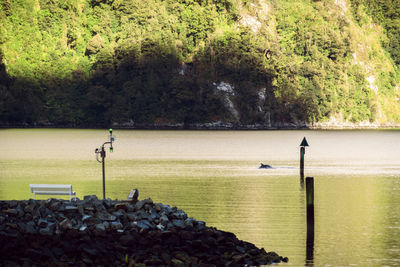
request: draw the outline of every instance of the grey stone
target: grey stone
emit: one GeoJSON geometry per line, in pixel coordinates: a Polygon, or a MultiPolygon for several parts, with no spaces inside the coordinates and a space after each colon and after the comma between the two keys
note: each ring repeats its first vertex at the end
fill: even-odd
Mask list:
{"type": "Polygon", "coordinates": [[[102,223],[107,231],[108,229],[109,231],[110,227],[111,227],[109,222],[105,221],[102,223]]]}
{"type": "Polygon", "coordinates": [[[116,222],[111,222],[111,229],[114,230],[122,229],[123,227],[123,226],[120,222],[114,221],[116,222]]]}
{"type": "Polygon", "coordinates": [[[78,211],[78,207],[72,205],[69,205],[65,206],[65,211],[68,212],[74,212],[78,211]]]}
{"type": "Polygon", "coordinates": [[[118,218],[125,216],[124,215],[124,213],[120,211],[116,211],[111,214],[115,216],[118,218]]]}
{"type": "Polygon", "coordinates": [[[47,227],[45,228],[41,228],[39,229],[39,233],[42,235],[49,235],[49,236],[53,234],[53,230],[52,232],[51,229],[47,227]]]}
{"type": "Polygon", "coordinates": [[[78,208],[78,212],[82,215],[84,214],[84,207],[82,205],[78,205],[77,208],[78,208]]]}
{"type": "Polygon", "coordinates": [[[165,229],[165,226],[160,223],[161,224],[156,225],[157,229],[161,230],[161,231],[165,229]]]}
{"type": "Polygon", "coordinates": [[[18,213],[17,209],[6,209],[8,210],[3,210],[4,213],[15,216],[19,214],[18,213]]]}
{"type": "Polygon", "coordinates": [[[132,205],[128,203],[118,203],[114,205],[115,209],[120,210],[120,209],[125,211],[132,210],[133,210],[133,205],[132,205]]]}
{"type": "Polygon", "coordinates": [[[138,201],[135,206],[136,210],[139,210],[143,208],[146,203],[144,200],[140,200],[142,201],[138,201]]]}
{"type": "Polygon", "coordinates": [[[135,189],[131,190],[128,196],[127,200],[135,202],[138,200],[139,193],[138,189],[135,189]]]}
{"type": "Polygon", "coordinates": [[[173,221],[172,219],[172,224],[176,227],[181,228],[181,229],[185,228],[185,221],[183,220],[178,220],[174,219],[173,221]]]}
{"type": "Polygon", "coordinates": [[[113,207],[113,203],[111,199],[104,199],[106,200],[102,200],[103,206],[108,209],[109,208],[113,207]]]}
{"type": "Polygon", "coordinates": [[[16,209],[18,213],[17,215],[20,217],[24,216],[24,210],[20,204],[19,203],[16,209]]]}
{"type": "Polygon", "coordinates": [[[12,223],[8,222],[7,224],[6,222],[6,226],[9,228],[14,229],[18,229],[18,225],[16,223],[12,223]]]}
{"type": "Polygon", "coordinates": [[[36,226],[34,222],[30,221],[31,222],[26,223],[25,227],[25,231],[30,234],[35,234],[37,233],[36,228],[36,226]]]}
{"type": "Polygon", "coordinates": [[[196,224],[196,229],[201,230],[205,228],[206,228],[206,223],[203,221],[197,221],[196,224]]]}
{"type": "Polygon", "coordinates": [[[194,222],[196,221],[192,218],[188,218],[186,219],[184,224],[186,225],[184,226],[194,227],[194,222]]]}
{"type": "Polygon", "coordinates": [[[187,214],[182,210],[180,209],[175,212],[173,212],[172,216],[178,219],[187,219],[187,214]]]}
{"type": "Polygon", "coordinates": [[[106,230],[106,229],[103,223],[100,223],[95,225],[95,229],[100,232],[105,232],[106,230]]]}
{"type": "Polygon", "coordinates": [[[140,219],[140,218],[136,213],[130,212],[131,213],[126,213],[126,215],[130,221],[135,221],[140,219]]]}
{"type": "Polygon", "coordinates": [[[56,223],[49,222],[47,227],[53,232],[56,228],[56,223]]]}
{"type": "Polygon", "coordinates": [[[174,253],[174,256],[175,258],[180,260],[186,263],[189,263],[190,262],[190,258],[188,254],[187,253],[183,251],[178,251],[180,252],[174,253]]]}
{"type": "Polygon", "coordinates": [[[67,218],[65,219],[61,222],[60,223],[61,228],[64,230],[72,229],[72,225],[71,221],[67,218]]]}
{"type": "Polygon", "coordinates": [[[108,213],[104,213],[106,212],[97,214],[97,218],[101,219],[99,220],[108,221],[114,221],[118,218],[117,217],[108,213]]]}
{"type": "Polygon", "coordinates": [[[94,224],[102,223],[102,220],[96,217],[92,217],[92,216],[89,218],[85,218],[84,222],[91,225],[96,225],[94,224]]]}
{"type": "Polygon", "coordinates": [[[86,195],[88,196],[84,196],[84,201],[89,202],[89,201],[91,202],[98,201],[98,199],[96,195],[86,195]]]}
{"type": "Polygon", "coordinates": [[[97,255],[97,250],[95,249],[93,249],[86,247],[82,249],[84,250],[82,251],[84,251],[90,255],[95,256],[97,255]]]}
{"type": "Polygon", "coordinates": [[[153,226],[149,221],[145,220],[141,220],[141,221],[134,222],[134,224],[138,227],[142,229],[149,229],[153,228],[153,226]]]}
{"type": "Polygon", "coordinates": [[[150,218],[151,216],[143,210],[140,210],[136,212],[136,216],[137,215],[139,219],[144,219],[151,220],[150,218]]]}
{"type": "Polygon", "coordinates": [[[38,224],[39,227],[43,228],[47,227],[48,223],[48,221],[44,219],[39,219],[38,224]]]}
{"type": "Polygon", "coordinates": [[[83,222],[87,220],[92,218],[92,216],[84,214],[82,216],[82,220],[83,222]]]}
{"type": "Polygon", "coordinates": [[[54,211],[58,211],[61,205],[61,202],[57,201],[58,202],[52,202],[49,207],[50,209],[50,210],[54,211]]]}
{"type": "Polygon", "coordinates": [[[162,225],[166,226],[169,221],[169,219],[164,213],[160,218],[159,220],[162,225]]]}

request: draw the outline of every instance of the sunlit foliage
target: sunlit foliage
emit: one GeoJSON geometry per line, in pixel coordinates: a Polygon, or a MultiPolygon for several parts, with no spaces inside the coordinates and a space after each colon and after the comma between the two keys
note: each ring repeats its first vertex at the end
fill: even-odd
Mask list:
{"type": "Polygon", "coordinates": [[[251,1],[227,0],[66,0],[2,0],[0,6],[0,123],[68,125],[73,126],[99,126],[114,123],[195,123],[220,121],[244,124],[283,122],[319,122],[337,118],[354,122],[367,121],[400,122],[399,85],[400,43],[399,2],[386,0],[362,1],[255,0],[251,1]],[[217,88],[221,82],[231,85],[233,92],[228,95],[217,88]],[[237,111],[237,116],[232,115],[232,108],[237,111]]]}

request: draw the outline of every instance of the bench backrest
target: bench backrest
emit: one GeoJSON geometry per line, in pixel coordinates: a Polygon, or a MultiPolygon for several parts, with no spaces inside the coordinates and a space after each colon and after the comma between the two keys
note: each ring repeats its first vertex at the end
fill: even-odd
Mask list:
{"type": "Polygon", "coordinates": [[[53,191],[68,192],[72,192],[72,186],[70,183],[69,185],[63,184],[30,184],[29,187],[31,192],[46,191],[53,191]]]}
{"type": "Polygon", "coordinates": [[[30,194],[33,192],[36,200],[36,194],[41,195],[69,195],[71,201],[72,196],[76,196],[76,192],[73,192],[71,183],[70,185],[62,184],[30,184],[29,187],[29,200],[30,198],[30,194]]]}

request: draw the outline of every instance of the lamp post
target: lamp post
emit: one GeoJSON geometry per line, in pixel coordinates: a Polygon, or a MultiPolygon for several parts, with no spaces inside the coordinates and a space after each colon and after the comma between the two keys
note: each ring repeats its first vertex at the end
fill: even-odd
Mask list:
{"type": "Polygon", "coordinates": [[[304,178],[304,161],[305,147],[309,145],[305,137],[304,137],[300,145],[300,176],[303,181],[304,178]]]}
{"type": "Polygon", "coordinates": [[[112,135],[112,129],[109,129],[110,136],[109,137],[109,141],[104,143],[103,144],[100,148],[96,148],[95,150],[97,162],[102,163],[102,169],[103,195],[103,199],[105,199],[105,162],[106,152],[104,148],[106,144],[110,144],[110,152],[113,152],[113,146],[112,144],[115,139],[112,135]],[[100,153],[101,160],[99,160],[99,155],[100,153]]]}

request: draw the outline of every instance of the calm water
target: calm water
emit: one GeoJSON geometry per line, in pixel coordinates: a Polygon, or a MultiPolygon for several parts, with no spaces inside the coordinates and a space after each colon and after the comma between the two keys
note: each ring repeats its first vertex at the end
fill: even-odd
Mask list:
{"type": "MultiPolygon", "coordinates": [[[[107,153],[106,164],[106,191],[109,198],[125,199],[131,189],[138,187],[141,199],[150,197],[155,201],[177,206],[185,210],[189,215],[219,229],[234,232],[239,238],[289,257],[289,263],[281,266],[400,266],[400,130],[376,131],[130,131],[115,130],[116,140],[113,153],[107,153]],[[305,162],[305,175],[315,177],[315,237],[313,250],[306,249],[305,191],[298,176],[299,145],[304,135],[311,146],[306,149],[305,162]],[[275,169],[258,169],[260,162],[272,165],[275,169]]],[[[0,199],[28,199],[28,183],[71,183],[80,198],[89,194],[102,195],[101,166],[95,159],[94,149],[107,140],[108,132],[104,130],[84,130],[35,129],[31,130],[0,130],[0,199]]]]}

